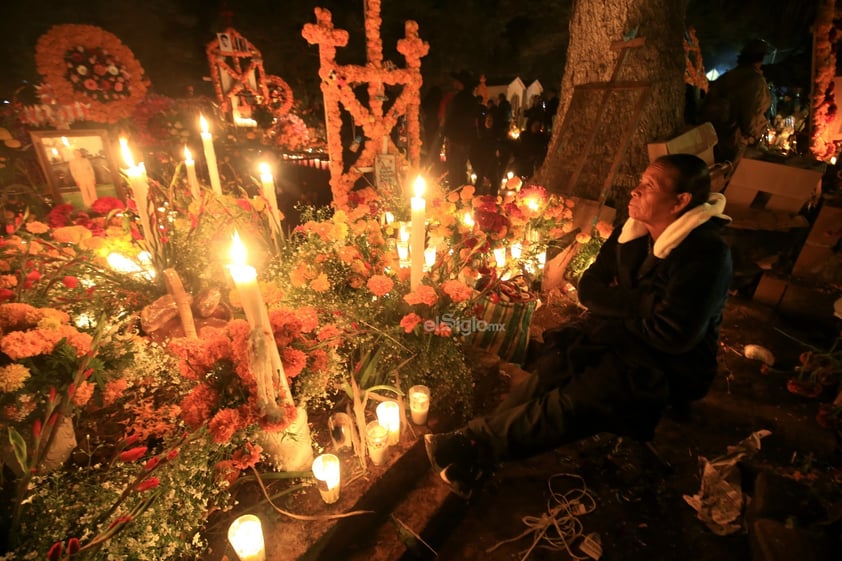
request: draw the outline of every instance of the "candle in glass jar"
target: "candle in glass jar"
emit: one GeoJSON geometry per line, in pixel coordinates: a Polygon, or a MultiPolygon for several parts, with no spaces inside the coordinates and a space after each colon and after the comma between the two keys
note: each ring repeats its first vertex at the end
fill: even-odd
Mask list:
{"type": "Polygon", "coordinates": [[[409,401],[411,416],[413,423],[417,425],[422,425],[426,423],[430,404],[430,391],[429,387],[422,385],[414,385],[409,390],[409,401]]]}
{"type": "Polygon", "coordinates": [[[400,408],[397,402],[393,401],[383,401],[376,408],[377,419],[380,424],[388,430],[388,445],[394,445],[398,444],[400,436],[400,408]]]}
{"type": "Polygon", "coordinates": [[[257,516],[249,514],[238,517],[230,526],[228,532],[228,539],[238,558],[242,561],[265,561],[265,548],[261,522],[257,516]]]}
{"type": "Polygon", "coordinates": [[[338,501],[340,494],[340,465],[339,458],[332,454],[322,454],[314,459],[312,466],[312,470],[317,481],[320,494],[324,502],[328,504],[332,504],[338,501]]]}
{"type": "Polygon", "coordinates": [[[366,436],[369,455],[374,465],[382,465],[385,461],[388,445],[388,430],[377,421],[370,421],[366,428],[366,436]]]}

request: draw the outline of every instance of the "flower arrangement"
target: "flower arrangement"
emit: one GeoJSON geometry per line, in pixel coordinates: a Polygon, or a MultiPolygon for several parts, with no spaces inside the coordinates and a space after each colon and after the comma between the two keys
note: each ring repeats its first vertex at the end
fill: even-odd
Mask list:
{"type": "Polygon", "coordinates": [[[58,102],[64,104],[79,102],[89,105],[88,115],[90,119],[97,122],[114,123],[129,116],[133,107],[145,96],[147,88],[142,67],[133,54],[116,36],[96,26],[72,24],[55,25],[37,41],[35,54],[37,70],[51,88],[58,102]]]}
{"type": "Polygon", "coordinates": [[[603,221],[598,221],[594,226],[591,233],[579,232],[576,236],[575,241],[577,245],[575,252],[569,262],[566,270],[568,278],[577,281],[585,271],[595,260],[602,246],[611,234],[613,228],[611,224],[603,221]]]}

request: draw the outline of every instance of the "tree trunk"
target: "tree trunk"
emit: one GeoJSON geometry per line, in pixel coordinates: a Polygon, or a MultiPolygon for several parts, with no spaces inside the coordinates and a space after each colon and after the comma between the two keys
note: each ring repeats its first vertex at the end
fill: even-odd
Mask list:
{"type": "Polygon", "coordinates": [[[596,200],[602,197],[618,209],[624,209],[630,192],[648,161],[647,143],[672,137],[684,128],[684,83],[685,55],[683,47],[684,23],[687,0],[577,0],[574,6],[570,24],[570,39],[566,66],[561,86],[560,103],[546,159],[535,179],[551,191],[596,200]],[[610,82],[613,76],[618,83],[645,83],[649,87],[648,98],[635,125],[634,111],[644,91],[639,88],[595,89],[592,84],[610,82]],[[628,48],[620,69],[616,68],[624,50],[612,50],[611,43],[632,37],[636,28],[636,37],[645,39],[643,46],[628,48]],[[610,171],[617,152],[623,153],[612,179],[610,171]],[[626,149],[625,132],[630,138],[626,149]]]}

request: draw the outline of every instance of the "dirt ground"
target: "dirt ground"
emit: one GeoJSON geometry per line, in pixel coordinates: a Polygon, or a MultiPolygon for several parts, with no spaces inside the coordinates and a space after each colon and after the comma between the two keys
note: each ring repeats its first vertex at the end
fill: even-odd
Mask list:
{"type": "MultiPolygon", "coordinates": [[[[683,496],[699,493],[701,482],[699,457],[714,459],[758,429],[772,430],[755,456],[741,465],[740,474],[749,503],[754,476],[761,471],[768,471],[804,482],[818,506],[814,516],[819,520],[842,502],[842,477],[834,434],[816,424],[819,399],[801,397],[787,391],[787,381],[800,353],[807,350],[789,336],[818,345],[832,338],[832,326],[792,325],[759,306],[732,297],[722,326],[720,374],[710,395],[691,410],[689,416],[666,416],[658,427],[654,443],[662,461],[641,443],[620,440],[612,435],[602,435],[520,462],[505,465],[465,508],[463,517],[437,548],[438,560],[503,560],[528,558],[534,561],[554,559],[589,559],[587,545],[581,546],[586,536],[601,543],[602,559],[632,561],[684,559],[695,561],[741,561],[752,557],[745,527],[728,536],[716,536],[696,515],[683,496]],[[759,362],[742,356],[746,344],[762,345],[776,354],[776,369],[764,373],[759,362]],[[541,538],[543,527],[550,538],[559,536],[548,522],[553,517],[568,538],[551,540],[541,538]],[[579,500],[587,513],[577,514],[576,506],[563,507],[564,501],[579,500]],[[523,536],[507,544],[499,542],[523,536]]],[[[550,324],[556,317],[542,319],[550,324]]]]}
{"type": "MultiPolygon", "coordinates": [[[[771,314],[768,309],[736,296],[729,301],[722,330],[719,375],[710,394],[686,415],[669,414],[659,423],[654,443],[660,459],[643,444],[602,434],[524,461],[505,464],[468,503],[451,494],[429,467],[419,439],[424,432],[447,430],[437,418],[405,435],[387,466],[370,468],[367,475],[343,486],[339,503],[325,506],[310,487],[277,498],[276,503],[295,512],[324,516],[367,507],[381,516],[376,523],[363,516],[346,521],[343,545],[336,546],[338,533],[323,521],[295,521],[270,511],[256,489],[246,485],[237,497],[241,507],[254,504],[264,521],[268,561],[312,560],[373,561],[417,560],[466,561],[591,559],[581,547],[585,536],[601,544],[601,559],[631,561],[675,560],[698,561],[741,561],[752,558],[750,539],[741,515],[742,528],[729,536],[715,535],[684,499],[701,491],[700,458],[714,459],[759,429],[771,430],[757,453],[739,466],[736,496],[751,502],[755,475],[761,472],[779,474],[804,485],[812,510],[809,522],[828,520],[835,505],[842,513],[842,475],[837,435],[816,423],[819,401],[833,398],[829,393],[815,399],[789,393],[786,384],[804,347],[792,338],[822,346],[838,333],[840,324],[793,323],[771,314]],[[776,354],[775,369],[762,369],[760,362],[742,356],[746,344],[761,345],[776,354]],[[539,535],[551,513],[568,538],[550,543],[539,535]],[[428,547],[398,527],[403,524],[417,532],[428,547]],[[563,508],[562,499],[583,505],[563,508]]],[[[485,372],[476,379],[476,410],[491,410],[519,372],[489,357],[471,357],[475,370],[485,372]]],[[[206,560],[235,559],[225,539],[229,513],[213,521],[207,533],[213,545],[206,560]]],[[[533,324],[537,331],[563,321],[578,310],[551,300],[549,305],[537,311],[533,324]]]]}

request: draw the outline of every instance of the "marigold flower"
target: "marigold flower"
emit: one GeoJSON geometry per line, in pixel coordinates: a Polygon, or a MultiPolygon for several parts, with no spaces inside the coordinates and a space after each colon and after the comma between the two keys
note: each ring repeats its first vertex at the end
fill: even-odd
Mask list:
{"type": "Polygon", "coordinates": [[[208,425],[213,441],[217,443],[224,443],[229,441],[234,434],[240,427],[241,422],[238,410],[226,408],[217,412],[209,422],[208,425]]]}
{"type": "Polygon", "coordinates": [[[421,323],[422,319],[418,314],[414,313],[409,313],[402,318],[400,322],[400,327],[403,328],[406,333],[412,333],[417,326],[421,323]]]}
{"type": "Polygon", "coordinates": [[[95,385],[86,381],[81,381],[72,398],[72,402],[77,406],[82,407],[86,405],[90,400],[96,387],[95,385]]]}
{"type": "Polygon", "coordinates": [[[26,231],[33,234],[41,234],[45,233],[49,230],[49,226],[39,221],[30,221],[25,226],[26,231]]]}
{"type": "Polygon", "coordinates": [[[299,375],[306,365],[307,355],[302,351],[288,347],[285,347],[281,353],[281,357],[284,368],[284,372],[288,379],[299,375]]]}
{"type": "Polygon", "coordinates": [[[317,292],[325,292],[330,289],[330,283],[325,273],[320,273],[315,279],[311,281],[309,285],[311,289],[317,292]]]}
{"type": "Polygon", "coordinates": [[[470,299],[473,295],[473,289],[459,280],[452,279],[445,281],[442,285],[442,290],[456,303],[462,302],[470,299]]]}
{"type": "Polygon", "coordinates": [[[30,370],[24,365],[17,363],[13,363],[6,366],[0,367],[0,391],[5,392],[13,392],[22,388],[31,375],[30,370]]]}
{"type": "Polygon", "coordinates": [[[411,305],[420,304],[425,304],[429,306],[434,306],[438,299],[438,296],[434,288],[428,285],[419,285],[415,290],[404,296],[404,301],[411,305]]]}
{"type": "Polygon", "coordinates": [[[394,286],[394,281],[390,278],[384,275],[375,275],[368,279],[366,284],[367,288],[376,296],[383,296],[391,291],[394,286]]]}

